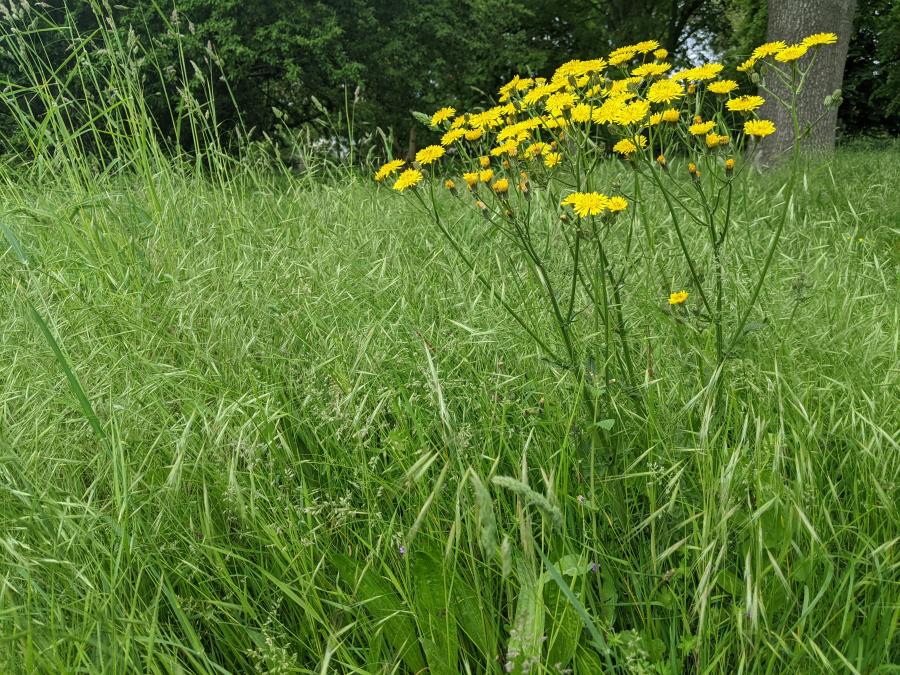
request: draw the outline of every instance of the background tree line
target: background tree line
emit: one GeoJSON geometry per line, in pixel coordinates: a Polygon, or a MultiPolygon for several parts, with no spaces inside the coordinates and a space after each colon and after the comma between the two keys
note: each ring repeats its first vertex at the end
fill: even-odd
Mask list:
{"type": "MultiPolygon", "coordinates": [[[[67,42],[41,25],[49,16],[64,24],[66,14],[88,40],[99,15],[109,22],[133,50],[142,73],[145,98],[163,133],[184,145],[193,142],[189,134],[178,133],[176,109],[187,96],[204,97],[223,137],[242,127],[259,136],[279,128],[303,126],[321,116],[323,109],[335,113],[351,111],[356,130],[392,129],[399,149],[415,127],[411,110],[430,111],[448,103],[460,108],[476,105],[516,72],[545,73],[564,60],[603,55],[615,46],[649,38],[657,38],[677,62],[721,55],[731,67],[767,37],[767,0],[411,0],[176,0],[174,5],[161,5],[155,0],[123,0],[116,5],[48,0],[40,17],[20,0],[4,0],[0,7],[3,41],[16,31],[28,33],[30,45],[62,69],[69,67],[67,42]],[[175,72],[178,63],[191,65],[185,72],[175,72]]],[[[900,61],[900,5],[887,0],[859,0],[846,68],[838,127],[851,134],[900,133],[900,71],[893,65],[900,61]]],[[[8,88],[28,78],[0,48],[0,77],[8,88]]],[[[97,50],[96,67],[103,67],[102,49],[97,50]]],[[[71,95],[77,97],[79,83],[73,80],[71,95]]]]}

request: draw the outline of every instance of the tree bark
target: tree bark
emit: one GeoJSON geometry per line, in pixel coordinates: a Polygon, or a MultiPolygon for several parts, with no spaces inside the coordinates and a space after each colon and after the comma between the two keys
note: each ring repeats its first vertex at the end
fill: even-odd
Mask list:
{"type": "MultiPolygon", "coordinates": [[[[857,0],[768,0],[768,16],[767,41],[781,40],[788,44],[798,43],[807,35],[823,32],[835,32],[838,36],[838,44],[819,47],[813,68],[808,74],[798,101],[798,112],[801,136],[810,124],[814,124],[808,135],[803,138],[802,144],[806,151],[826,154],[834,151],[837,122],[837,105],[825,108],[824,99],[841,87],[849,43],[852,33],[857,0]]],[[[765,140],[760,148],[762,163],[770,164],[785,156],[787,148],[793,145],[794,133],[790,114],[776,102],[771,100],[761,109],[760,116],[774,121],[778,132],[765,140]]],[[[789,90],[773,76],[765,78],[766,85],[783,99],[787,99],[789,90]]],[[[813,57],[810,53],[799,64],[813,57]]]]}

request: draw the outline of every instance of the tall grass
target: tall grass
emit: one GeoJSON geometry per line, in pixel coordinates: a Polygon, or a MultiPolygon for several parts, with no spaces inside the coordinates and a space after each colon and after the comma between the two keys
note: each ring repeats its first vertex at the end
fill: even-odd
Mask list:
{"type": "MultiPolygon", "coordinates": [[[[647,408],[639,415],[625,392],[617,392],[597,446],[567,383],[475,279],[454,274],[454,259],[416,215],[360,179],[314,183],[209,150],[213,162],[179,154],[159,141],[125,57],[115,68],[128,102],[98,98],[86,122],[68,116],[52,65],[31,56],[34,89],[4,98],[9,106],[42,95],[40,111],[17,113],[32,156],[5,166],[2,184],[3,361],[0,414],[0,672],[565,672],[890,672],[900,653],[898,573],[898,236],[897,149],[844,151],[803,190],[751,331],[734,358],[722,405],[724,424],[710,427],[711,401],[700,393],[694,360],[669,330],[655,274],[640,274],[633,304],[647,408]]],[[[768,238],[767,200],[778,184],[778,175],[757,177],[734,222],[748,231],[742,261],[760,265],[768,238]]],[[[456,228],[483,268],[507,254],[478,220],[460,211],[456,228]]],[[[662,203],[645,207],[659,244],[640,261],[651,271],[678,249],[662,203]]],[[[527,309],[510,276],[496,291],[527,309]]],[[[753,276],[726,265],[727,284],[753,276]]]]}

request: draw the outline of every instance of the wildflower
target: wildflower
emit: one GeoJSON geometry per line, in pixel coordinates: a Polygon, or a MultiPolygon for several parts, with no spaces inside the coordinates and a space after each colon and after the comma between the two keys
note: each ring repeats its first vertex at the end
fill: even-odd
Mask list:
{"type": "Polygon", "coordinates": [[[380,182],[384,181],[388,177],[395,173],[404,166],[405,162],[404,160],[393,160],[381,166],[375,174],[374,177],[375,181],[380,182]]]}
{"type": "Polygon", "coordinates": [[[783,41],[774,41],[772,42],[765,43],[755,48],[750,57],[754,60],[758,60],[776,54],[787,46],[783,41]]]}
{"type": "Polygon", "coordinates": [[[752,69],[756,63],[756,59],[751,58],[746,60],[736,67],[737,71],[742,72],[746,72],[752,69]]]}
{"type": "Polygon", "coordinates": [[[625,48],[619,48],[610,53],[608,60],[609,65],[615,66],[626,62],[632,59],[636,54],[636,50],[625,48]]]}
{"type": "Polygon", "coordinates": [[[689,296],[689,295],[686,291],[682,290],[683,291],[675,292],[671,293],[669,297],[669,305],[673,306],[676,305],[681,305],[685,303],[689,296]]]}
{"type": "Polygon", "coordinates": [[[648,53],[655,50],[659,48],[660,46],[658,42],[654,40],[648,40],[637,43],[631,47],[631,48],[638,53],[648,53]]]}
{"type": "Polygon", "coordinates": [[[631,72],[631,76],[641,77],[656,76],[661,75],[672,68],[670,63],[657,63],[649,62],[636,67],[631,72]]]}
{"type": "Polygon", "coordinates": [[[444,181],[444,186],[455,196],[457,193],[455,181],[448,179],[444,181]]]}
{"type": "Polygon", "coordinates": [[[467,122],[468,118],[468,114],[463,114],[454,118],[454,119],[450,126],[451,129],[455,129],[463,127],[467,122]]]}
{"type": "Polygon", "coordinates": [[[492,179],[494,175],[493,170],[488,168],[483,170],[479,172],[479,178],[480,182],[485,183],[489,183],[492,179]]]}
{"type": "Polygon", "coordinates": [[[575,98],[573,94],[566,92],[558,92],[551,95],[545,100],[544,105],[545,109],[554,116],[560,116],[564,110],[575,106],[575,98]]]}
{"type": "Polygon", "coordinates": [[[441,145],[448,146],[452,144],[465,136],[465,130],[461,129],[451,129],[444,133],[441,139],[441,145]]]}
{"type": "Polygon", "coordinates": [[[527,175],[523,173],[522,176],[522,180],[518,184],[518,190],[526,199],[530,199],[530,184],[528,180],[527,175]]]}
{"type": "Polygon", "coordinates": [[[806,54],[808,50],[808,46],[801,44],[797,44],[786,47],[777,53],[774,58],[777,61],[785,63],[794,61],[800,58],[806,54]]]}
{"type": "Polygon", "coordinates": [[[404,545],[400,545],[398,549],[399,555],[403,556],[407,553],[407,549],[404,545]]]}
{"type": "Polygon", "coordinates": [[[597,215],[607,208],[608,200],[606,196],[596,192],[582,193],[575,192],[571,194],[562,201],[561,204],[571,206],[576,215],[580,218],[597,215]]]}
{"type": "Polygon", "coordinates": [[[735,161],[733,158],[728,158],[725,162],[725,171],[727,176],[730,176],[734,169],[735,161]]]}
{"type": "Polygon", "coordinates": [[[715,94],[727,94],[738,88],[737,82],[730,80],[717,80],[719,81],[712,82],[707,86],[707,90],[715,94]]]}
{"type": "Polygon", "coordinates": [[[480,200],[476,200],[476,205],[480,210],[482,214],[485,219],[490,220],[490,216],[489,211],[487,206],[484,202],[480,200]]]}
{"type": "Polygon", "coordinates": [[[714,79],[724,68],[723,64],[712,63],[684,70],[674,76],[674,79],[700,81],[714,79]]]}
{"type": "Polygon", "coordinates": [[[505,178],[501,178],[494,182],[491,186],[492,190],[497,194],[501,196],[506,195],[509,189],[509,181],[505,178]]]}
{"type": "Polygon", "coordinates": [[[552,168],[558,165],[562,160],[562,155],[557,152],[548,152],[544,154],[544,163],[547,168],[552,168]]]}
{"type": "Polygon", "coordinates": [[[647,139],[642,135],[634,137],[633,139],[620,139],[613,147],[613,151],[627,158],[634,152],[636,151],[638,146],[642,148],[646,147],[647,139]]]}
{"type": "Polygon", "coordinates": [[[715,121],[709,121],[705,122],[696,122],[688,127],[688,129],[691,135],[704,135],[709,133],[713,129],[715,125],[715,121]]]}
{"type": "Polygon", "coordinates": [[[750,112],[755,110],[765,103],[765,99],[759,96],[751,95],[745,95],[730,99],[726,103],[726,107],[729,111],[736,112],[750,112]]]}
{"type": "Polygon", "coordinates": [[[675,80],[665,79],[653,83],[650,87],[647,93],[647,99],[654,103],[670,103],[684,95],[684,87],[675,80]]]}
{"type": "Polygon", "coordinates": [[[535,142],[528,146],[523,153],[525,159],[532,159],[540,155],[545,154],[550,151],[550,147],[547,143],[541,142],[535,142]]]}
{"type": "Polygon", "coordinates": [[[580,123],[585,123],[591,121],[592,107],[588,104],[583,103],[575,106],[571,111],[571,117],[573,121],[580,123]]]}
{"type": "Polygon", "coordinates": [[[657,163],[665,170],[668,170],[667,164],[667,160],[663,154],[660,154],[656,159],[657,163]]]}
{"type": "Polygon", "coordinates": [[[659,60],[663,60],[668,57],[669,52],[665,48],[661,48],[654,51],[653,54],[654,57],[659,60]]]}
{"type": "Polygon", "coordinates": [[[619,113],[615,118],[616,122],[624,126],[635,124],[644,120],[647,116],[649,112],[649,103],[645,101],[636,101],[623,107],[619,113]]]}
{"type": "Polygon", "coordinates": [[[419,171],[415,169],[407,169],[400,174],[393,186],[393,189],[401,192],[418,184],[423,180],[423,174],[419,171]]]}
{"type": "Polygon", "coordinates": [[[697,89],[697,85],[694,83],[692,83],[688,85],[687,91],[689,95],[693,95],[696,94],[697,89]]]}
{"type": "Polygon", "coordinates": [[[432,115],[431,122],[432,126],[437,126],[450,119],[456,114],[456,110],[451,107],[443,107],[437,111],[432,115]]]}
{"type": "Polygon", "coordinates": [[[466,130],[465,135],[466,140],[470,141],[474,141],[480,139],[483,135],[484,131],[480,128],[476,129],[472,129],[466,130]]]}
{"type": "Polygon", "coordinates": [[[680,118],[680,113],[677,109],[672,108],[662,111],[662,122],[678,122],[680,118]]]}
{"type": "Polygon", "coordinates": [[[707,147],[711,149],[728,143],[730,137],[723,135],[719,135],[715,133],[711,133],[706,135],[705,139],[707,147]]]}
{"type": "Polygon", "coordinates": [[[515,156],[517,153],[518,144],[514,141],[509,141],[494,148],[490,152],[491,156],[499,156],[505,154],[511,156],[515,156]]]}
{"type": "Polygon", "coordinates": [[[615,213],[620,212],[626,209],[628,205],[627,201],[624,197],[618,196],[613,196],[608,199],[606,203],[606,208],[611,212],[615,213]]]}
{"type": "Polygon", "coordinates": [[[773,122],[769,120],[750,120],[744,123],[744,133],[751,136],[762,138],[772,134],[777,130],[773,122]]]}
{"type": "Polygon", "coordinates": [[[479,172],[469,172],[463,174],[463,178],[466,183],[469,190],[474,190],[477,185],[479,181],[479,172]]]}
{"type": "Polygon", "coordinates": [[[436,145],[431,145],[417,152],[415,158],[418,163],[422,165],[427,165],[434,162],[444,155],[446,151],[442,146],[436,145]]]}
{"type": "Polygon", "coordinates": [[[821,45],[828,45],[835,44],[839,37],[834,33],[817,33],[804,38],[801,42],[801,44],[807,47],[815,47],[821,45]]]}

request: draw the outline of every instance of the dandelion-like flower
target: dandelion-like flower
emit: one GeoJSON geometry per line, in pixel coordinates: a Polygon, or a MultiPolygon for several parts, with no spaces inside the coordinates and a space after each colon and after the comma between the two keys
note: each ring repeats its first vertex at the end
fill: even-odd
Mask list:
{"type": "Polygon", "coordinates": [[[417,152],[415,158],[418,163],[424,166],[433,163],[442,157],[446,152],[445,148],[439,145],[432,145],[424,148],[417,152]]]}
{"type": "Polygon", "coordinates": [[[451,129],[444,133],[441,139],[441,145],[448,146],[454,143],[464,137],[467,132],[463,129],[458,128],[456,129],[451,129]]]}
{"type": "Polygon", "coordinates": [[[443,107],[437,111],[432,115],[431,122],[432,126],[437,126],[450,119],[456,114],[456,110],[451,107],[443,107]]]}
{"type": "Polygon", "coordinates": [[[804,56],[808,50],[808,46],[801,44],[795,44],[787,47],[778,52],[774,57],[776,61],[787,63],[788,62],[792,62],[804,56]]]}
{"type": "Polygon", "coordinates": [[[619,196],[613,196],[608,199],[606,203],[606,208],[611,212],[615,213],[623,211],[628,207],[628,203],[626,198],[619,196]]]}
{"type": "Polygon", "coordinates": [[[761,45],[754,49],[750,58],[754,61],[776,54],[787,46],[783,41],[773,41],[761,45]]]}
{"type": "Polygon", "coordinates": [[[485,169],[479,172],[479,178],[480,182],[484,183],[488,183],[493,179],[494,173],[492,169],[485,169]]]}
{"type": "Polygon", "coordinates": [[[589,216],[600,215],[607,207],[609,199],[605,195],[595,192],[583,193],[578,192],[570,194],[560,204],[571,206],[576,215],[580,218],[585,218],[589,216]]]}
{"type": "Polygon", "coordinates": [[[763,138],[772,134],[777,130],[773,122],[769,120],[750,120],[744,123],[744,133],[747,135],[759,138],[763,138]]]}
{"type": "Polygon", "coordinates": [[[381,166],[375,174],[374,177],[375,181],[380,182],[384,181],[388,177],[395,173],[404,166],[405,162],[404,160],[393,160],[381,166]]]}
{"type": "Polygon", "coordinates": [[[705,135],[709,133],[713,129],[715,125],[715,121],[709,121],[705,122],[697,122],[689,126],[688,131],[693,135],[705,135]]]}
{"type": "Polygon", "coordinates": [[[494,182],[491,187],[494,192],[499,195],[504,195],[508,192],[509,188],[509,181],[505,178],[501,178],[494,182]]]}
{"type": "Polygon", "coordinates": [[[548,152],[544,154],[544,165],[548,168],[552,168],[558,165],[562,161],[562,157],[561,153],[557,152],[548,152]]]}
{"type": "Polygon", "coordinates": [[[633,68],[630,75],[640,77],[656,76],[661,75],[668,71],[672,67],[670,63],[659,63],[649,62],[633,68]]]}
{"type": "Polygon", "coordinates": [[[835,44],[838,40],[838,36],[834,33],[817,33],[806,37],[801,42],[801,44],[807,47],[814,47],[822,45],[828,45],[835,44]]]}
{"type": "Polygon", "coordinates": [[[649,89],[646,96],[648,100],[654,103],[669,103],[684,96],[684,87],[677,81],[670,79],[664,79],[653,83],[649,89]]]}
{"type": "Polygon", "coordinates": [[[407,169],[400,174],[394,184],[393,189],[397,191],[402,192],[420,183],[423,179],[423,174],[419,171],[415,169],[407,169]]]}
{"type": "Polygon", "coordinates": [[[466,183],[469,190],[474,190],[479,182],[479,172],[468,172],[463,174],[463,179],[466,183]]]}
{"type": "Polygon", "coordinates": [[[673,306],[677,305],[681,305],[685,303],[689,296],[689,295],[686,291],[682,290],[683,291],[675,292],[671,293],[669,297],[669,305],[673,306]]]}
{"type": "Polygon", "coordinates": [[[715,94],[728,94],[738,88],[738,84],[733,80],[717,80],[719,81],[712,82],[707,86],[707,90],[715,94]]]}
{"type": "Polygon", "coordinates": [[[729,111],[736,112],[750,112],[755,110],[760,107],[765,103],[765,99],[759,96],[753,95],[745,95],[730,99],[726,103],[726,107],[729,111]]]}

